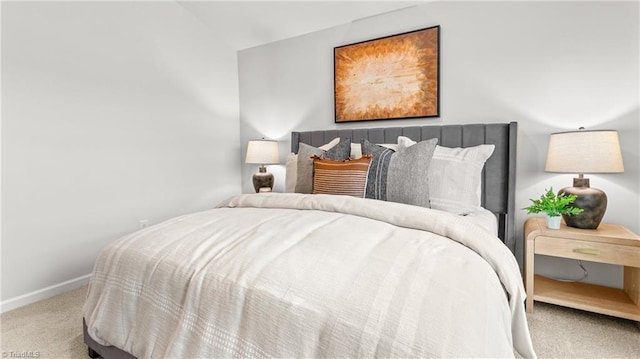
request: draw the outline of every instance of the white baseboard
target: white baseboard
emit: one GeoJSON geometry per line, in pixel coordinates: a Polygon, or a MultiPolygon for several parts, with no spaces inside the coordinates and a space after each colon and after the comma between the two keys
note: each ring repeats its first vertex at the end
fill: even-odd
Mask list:
{"type": "Polygon", "coordinates": [[[66,292],[86,285],[89,281],[91,274],[89,274],[79,277],[57,284],[13,298],[4,301],[0,303],[0,314],[29,304],[61,294],[66,292]]]}

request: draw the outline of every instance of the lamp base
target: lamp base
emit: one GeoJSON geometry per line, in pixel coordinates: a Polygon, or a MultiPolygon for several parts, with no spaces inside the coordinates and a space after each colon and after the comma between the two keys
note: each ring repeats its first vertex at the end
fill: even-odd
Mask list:
{"type": "Polygon", "coordinates": [[[259,167],[259,172],[253,174],[253,185],[257,194],[262,190],[264,192],[269,192],[272,190],[274,183],[274,177],[272,173],[266,172],[266,168],[262,166],[259,167]],[[266,187],[269,190],[265,190],[266,187]]]}
{"type": "Polygon", "coordinates": [[[567,195],[576,195],[577,197],[572,206],[585,210],[581,214],[572,216],[564,215],[562,216],[567,226],[583,229],[597,229],[605,213],[607,205],[607,197],[605,193],[598,189],[589,187],[589,180],[584,178],[574,178],[574,187],[567,187],[560,190],[558,194],[564,193],[567,195]]]}

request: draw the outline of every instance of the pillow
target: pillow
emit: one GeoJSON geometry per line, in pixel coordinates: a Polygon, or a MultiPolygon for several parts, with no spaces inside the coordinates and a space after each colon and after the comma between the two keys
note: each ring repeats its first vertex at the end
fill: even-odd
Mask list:
{"type": "Polygon", "coordinates": [[[496,146],[485,144],[466,148],[451,148],[439,146],[436,147],[428,174],[430,187],[431,202],[432,208],[459,214],[464,214],[481,209],[481,192],[482,172],[485,162],[490,158],[496,146]]]}
{"type": "Polygon", "coordinates": [[[417,143],[417,142],[407,137],[403,136],[398,136],[397,140],[398,146],[399,147],[409,147],[417,143]]]}
{"type": "Polygon", "coordinates": [[[430,208],[428,172],[429,167],[437,142],[436,138],[420,142],[413,146],[398,148],[397,152],[383,146],[372,144],[367,140],[363,140],[363,153],[373,156],[368,175],[365,197],[420,206],[430,208]]]}
{"type": "Polygon", "coordinates": [[[351,159],[358,159],[362,157],[362,147],[360,143],[351,143],[350,156],[351,159]]]}
{"type": "Polygon", "coordinates": [[[323,152],[321,158],[333,160],[337,161],[341,161],[349,159],[350,154],[351,144],[350,138],[345,138],[344,140],[340,140],[339,143],[330,149],[323,152]]]}
{"type": "Polygon", "coordinates": [[[371,160],[371,156],[365,156],[355,160],[337,161],[322,159],[316,156],[313,161],[314,163],[314,175],[313,194],[321,194],[344,195],[359,197],[364,197],[368,171],[371,160]]]}
{"type": "Polygon", "coordinates": [[[293,153],[289,153],[286,159],[286,163],[285,168],[286,166],[285,183],[285,193],[291,193],[295,192],[295,188],[297,179],[297,155],[293,153]]]}
{"type": "MultiPolygon", "coordinates": [[[[285,190],[286,193],[291,193],[295,192],[295,188],[297,180],[297,164],[298,154],[290,153],[286,159],[285,190]]],[[[332,148],[339,143],[340,139],[341,138],[337,137],[326,144],[317,148],[327,151],[332,148]]]]}
{"type": "Polygon", "coordinates": [[[313,187],[313,157],[316,156],[326,159],[341,161],[349,158],[351,141],[348,138],[340,141],[337,145],[326,151],[300,142],[297,163],[297,178],[295,188],[295,193],[304,193],[308,194],[312,193],[313,187]]]}
{"type": "Polygon", "coordinates": [[[322,150],[327,151],[331,149],[337,145],[340,141],[340,137],[336,137],[328,143],[319,147],[318,148],[322,150]]]}
{"type": "MultiPolygon", "coordinates": [[[[465,214],[481,209],[481,191],[482,171],[485,163],[492,154],[495,148],[494,144],[484,144],[465,148],[451,148],[440,146],[436,146],[428,174],[430,190],[431,207],[437,209],[458,214],[465,214]]],[[[399,136],[398,143],[400,148],[407,148],[416,143],[407,137],[399,136]]]]}
{"type": "Polygon", "coordinates": [[[394,151],[398,151],[398,147],[399,148],[397,144],[377,144],[380,146],[391,149],[394,151]]]}
{"type": "MultiPolygon", "coordinates": [[[[362,157],[362,147],[361,143],[351,143],[351,149],[350,158],[353,159],[358,159],[362,157]]],[[[393,151],[397,151],[398,145],[399,144],[379,144],[379,146],[381,146],[389,148],[395,150],[393,151]]]]}

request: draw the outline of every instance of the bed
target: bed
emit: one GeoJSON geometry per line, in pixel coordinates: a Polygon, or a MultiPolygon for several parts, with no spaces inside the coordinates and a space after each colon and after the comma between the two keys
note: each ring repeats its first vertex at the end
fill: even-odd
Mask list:
{"type": "MultiPolygon", "coordinates": [[[[512,357],[516,351],[524,357],[535,357],[526,321],[522,280],[515,256],[514,202],[517,123],[482,124],[292,132],[291,152],[301,154],[339,138],[396,156],[389,168],[391,174],[403,156],[435,147],[435,137],[439,145],[460,151],[490,144],[492,152],[480,170],[479,199],[481,210],[456,213],[398,201],[327,194],[269,193],[237,195],[209,210],[178,217],[121,238],[103,250],[95,265],[84,308],[84,339],[91,357],[117,358],[304,357],[512,357]],[[400,142],[400,137],[413,142],[390,153],[378,145],[400,142]],[[486,220],[495,221],[495,230],[482,225],[486,220]]],[[[385,193],[391,198],[396,184],[392,181],[385,193]]],[[[411,162],[413,172],[422,165],[422,159],[411,162]]],[[[375,155],[362,156],[372,166],[375,155]]],[[[401,185],[416,185],[403,177],[401,185]]],[[[368,177],[364,183],[368,186],[375,182],[368,177]]]]}

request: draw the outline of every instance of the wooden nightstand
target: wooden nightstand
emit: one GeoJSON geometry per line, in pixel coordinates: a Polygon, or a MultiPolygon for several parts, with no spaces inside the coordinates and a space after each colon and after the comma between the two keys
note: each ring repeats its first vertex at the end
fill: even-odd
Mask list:
{"type": "Polygon", "coordinates": [[[601,224],[597,230],[586,230],[568,227],[563,223],[559,230],[547,229],[544,218],[530,218],[525,222],[524,233],[526,239],[525,258],[525,285],[527,293],[526,306],[527,313],[533,312],[534,300],[638,321],[640,321],[640,237],[623,226],[610,224],[601,224]],[[619,289],[578,282],[562,282],[534,274],[534,258],[535,254],[620,265],[624,266],[624,289],[619,289]]]}

